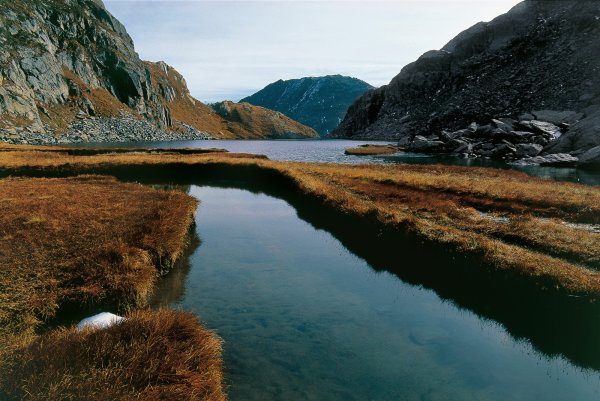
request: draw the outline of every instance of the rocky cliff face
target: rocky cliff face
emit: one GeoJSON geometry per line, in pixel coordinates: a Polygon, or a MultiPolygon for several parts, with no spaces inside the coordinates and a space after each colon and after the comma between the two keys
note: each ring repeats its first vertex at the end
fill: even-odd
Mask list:
{"type": "Polygon", "coordinates": [[[451,131],[466,127],[473,122],[480,124],[489,124],[493,118],[511,118],[518,121],[523,114],[534,114],[541,110],[580,112],[580,121],[573,121],[567,133],[549,144],[546,151],[563,152],[600,145],[599,125],[600,117],[600,50],[600,1],[556,1],[526,0],[507,13],[488,23],[480,23],[458,35],[441,50],[428,52],[415,62],[406,66],[388,85],[368,92],[360,98],[349,108],[346,118],[333,133],[333,137],[400,139],[410,136],[438,134],[445,129],[451,131]]]}
{"type": "Polygon", "coordinates": [[[86,140],[141,140],[220,137],[233,138],[242,133],[228,130],[228,122],[211,109],[191,96],[182,76],[164,63],[148,63],[141,60],[135,51],[132,40],[121,23],[106,10],[101,0],[48,0],[42,1],[0,0],[0,131],[0,139],[15,142],[44,143],[68,142],[86,140]]]}
{"type": "Polygon", "coordinates": [[[278,111],[289,117],[313,128],[322,136],[329,134],[343,119],[349,106],[361,95],[373,87],[369,84],[359,79],[338,75],[315,77],[287,80],[280,80],[267,86],[263,89],[241,101],[278,111]]]}

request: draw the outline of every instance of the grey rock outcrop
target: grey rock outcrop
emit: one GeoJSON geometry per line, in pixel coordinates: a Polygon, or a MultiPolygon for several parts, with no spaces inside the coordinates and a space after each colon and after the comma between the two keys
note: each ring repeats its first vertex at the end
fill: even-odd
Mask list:
{"type": "Polygon", "coordinates": [[[571,126],[568,132],[557,140],[547,146],[544,150],[550,153],[557,153],[575,151],[585,151],[600,145],[600,105],[595,105],[584,109],[584,115],[585,117],[571,126]]]}
{"type": "MultiPolygon", "coordinates": [[[[491,119],[491,123],[486,125],[479,125],[473,122],[469,127],[452,132],[444,130],[438,135],[434,135],[427,137],[418,135],[413,138],[406,138],[402,141],[402,145],[406,151],[426,153],[439,153],[460,155],[471,158],[482,157],[513,162],[520,159],[526,159],[538,156],[545,156],[544,147],[556,142],[569,130],[569,126],[561,124],[561,128],[549,122],[536,120],[528,120],[518,121],[507,118],[501,119],[491,119]]],[[[524,115],[525,118],[531,115],[524,115]]]]}
{"type": "MultiPolygon", "coordinates": [[[[124,26],[107,11],[101,0],[0,0],[0,109],[0,127],[4,140],[19,143],[57,143],[82,140],[99,141],[110,137],[114,140],[181,139],[195,139],[207,137],[234,138],[245,137],[264,138],[271,133],[269,124],[262,124],[263,132],[251,122],[234,131],[228,129],[230,122],[222,118],[210,108],[192,97],[182,76],[164,62],[153,63],[141,61],[135,50],[133,43],[124,26]],[[110,125],[114,131],[106,130],[110,125]]],[[[301,130],[292,133],[303,138],[303,132],[314,132],[303,125],[301,130]]],[[[277,113],[269,111],[270,117],[275,120],[277,113]]]]}
{"type": "Polygon", "coordinates": [[[568,124],[571,128],[568,134],[554,139],[555,143],[546,152],[567,152],[600,145],[600,114],[594,118],[585,109],[600,102],[600,1],[559,1],[525,0],[507,13],[487,23],[480,23],[461,33],[440,50],[427,52],[415,62],[406,66],[388,85],[368,92],[351,105],[346,117],[333,133],[332,137],[397,140],[408,136],[437,134],[444,129],[453,132],[474,121],[485,126],[499,116],[520,120],[541,120],[555,125],[568,124]]]}
{"type": "Polygon", "coordinates": [[[4,27],[0,35],[4,44],[0,56],[0,73],[3,82],[0,91],[0,112],[5,120],[12,118],[29,120],[32,126],[43,131],[43,120],[52,120],[51,116],[45,116],[41,108],[58,108],[63,113],[70,113],[74,110],[83,109],[93,113],[95,109],[84,98],[80,87],[91,92],[102,88],[133,111],[163,128],[171,127],[160,98],[153,90],[148,70],[135,51],[132,40],[121,23],[108,13],[101,3],[88,0],[50,0],[42,2],[2,1],[3,12],[0,16],[0,25],[4,27]]]}
{"type": "Polygon", "coordinates": [[[538,156],[529,158],[525,158],[520,160],[513,163],[511,163],[518,166],[539,165],[545,166],[568,167],[573,167],[578,163],[579,159],[569,154],[557,153],[559,154],[552,154],[544,156],[538,156]]]}
{"type": "Polygon", "coordinates": [[[600,145],[587,151],[579,156],[579,164],[583,166],[590,167],[600,167],[600,145]]]}

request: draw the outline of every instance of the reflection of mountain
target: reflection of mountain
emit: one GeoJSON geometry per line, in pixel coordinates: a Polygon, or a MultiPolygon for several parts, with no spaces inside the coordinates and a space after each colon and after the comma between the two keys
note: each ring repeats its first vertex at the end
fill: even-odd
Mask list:
{"type": "Polygon", "coordinates": [[[165,276],[158,279],[152,296],[148,304],[153,308],[160,308],[169,306],[177,303],[182,300],[185,294],[185,287],[188,275],[191,268],[190,257],[201,245],[201,241],[195,228],[190,231],[189,240],[189,244],[185,252],[170,272],[165,276]]]}

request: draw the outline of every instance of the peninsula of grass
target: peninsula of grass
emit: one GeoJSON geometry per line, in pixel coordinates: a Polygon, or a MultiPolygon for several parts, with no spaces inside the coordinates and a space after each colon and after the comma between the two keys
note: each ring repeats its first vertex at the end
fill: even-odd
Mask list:
{"type": "Polygon", "coordinates": [[[360,147],[352,148],[345,149],[345,154],[348,155],[364,156],[373,155],[380,155],[391,154],[399,152],[401,150],[397,146],[389,145],[376,145],[369,144],[365,145],[361,145],[360,147]]]}
{"type": "Polygon", "coordinates": [[[156,312],[134,312],[124,323],[107,330],[96,331],[69,329],[53,329],[38,336],[41,325],[66,307],[74,309],[103,308],[124,313],[144,306],[158,276],[164,274],[184,252],[197,205],[195,199],[181,192],[159,190],[137,184],[119,182],[111,177],[85,175],[69,178],[0,178],[0,270],[0,399],[48,400],[53,399],[187,399],[224,400],[220,375],[220,342],[214,334],[202,328],[196,319],[188,314],[164,311],[156,312]],[[202,397],[189,398],[191,394],[202,397]]]}
{"type": "Polygon", "coordinates": [[[43,401],[66,400],[139,400],[224,401],[221,353],[222,347],[221,340],[213,333],[203,328],[193,314],[179,311],[159,310],[154,312],[139,311],[129,314],[124,322],[102,330],[68,328],[54,330],[36,339],[30,344],[17,350],[0,370],[3,400],[43,401]]]}
{"type": "Polygon", "coordinates": [[[356,166],[272,161],[252,156],[222,153],[187,155],[166,152],[159,154],[138,153],[74,156],[67,153],[12,149],[0,153],[0,169],[41,174],[68,173],[89,173],[113,168],[134,169],[156,167],[157,171],[169,168],[178,171],[193,170],[196,176],[207,170],[227,169],[239,179],[252,176],[251,172],[263,172],[286,181],[295,191],[342,215],[352,216],[379,227],[380,231],[405,233],[418,241],[438,245],[479,260],[492,275],[494,271],[507,273],[550,291],[597,298],[600,294],[600,262],[597,250],[600,245],[600,235],[594,230],[600,222],[600,188],[541,179],[520,172],[485,168],[432,165],[362,165],[356,166]]]}

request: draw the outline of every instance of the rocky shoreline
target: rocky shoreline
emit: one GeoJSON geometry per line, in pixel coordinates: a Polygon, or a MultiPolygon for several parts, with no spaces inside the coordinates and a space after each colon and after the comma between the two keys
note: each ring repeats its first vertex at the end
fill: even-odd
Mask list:
{"type": "Polygon", "coordinates": [[[33,127],[21,128],[0,128],[0,141],[12,144],[46,145],[91,142],[127,142],[138,141],[143,142],[185,140],[208,140],[213,138],[206,133],[198,130],[189,125],[181,123],[176,126],[174,130],[164,130],[145,120],[135,118],[131,116],[115,117],[95,117],[79,114],[77,119],[72,123],[64,133],[56,133],[47,128],[46,133],[38,132],[33,127]]]}
{"type": "Polygon", "coordinates": [[[420,153],[445,154],[459,155],[466,158],[485,158],[498,160],[517,165],[538,165],[557,166],[600,165],[600,147],[595,147],[591,149],[580,149],[565,153],[553,153],[549,150],[564,135],[568,133],[571,125],[583,117],[582,113],[570,112],[540,111],[536,115],[528,114],[521,115],[519,120],[508,118],[491,119],[490,124],[480,125],[474,122],[465,128],[454,131],[443,130],[440,134],[427,136],[419,135],[405,138],[399,142],[406,151],[420,153]]]}

